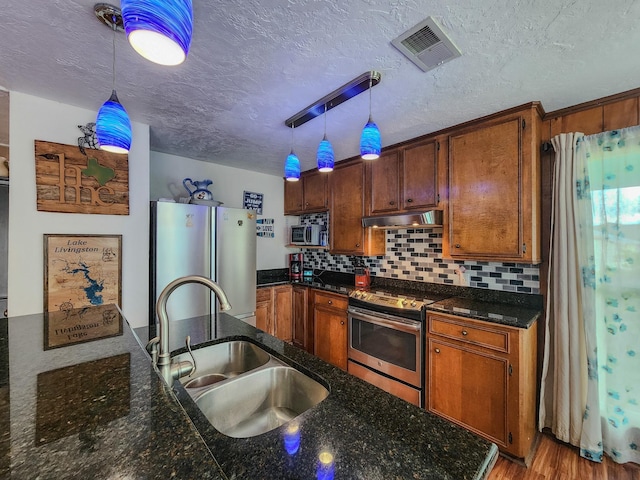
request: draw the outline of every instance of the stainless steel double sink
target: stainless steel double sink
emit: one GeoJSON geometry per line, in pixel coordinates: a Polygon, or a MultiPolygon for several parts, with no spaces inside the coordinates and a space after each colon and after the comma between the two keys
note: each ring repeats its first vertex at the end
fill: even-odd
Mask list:
{"type": "MultiPolygon", "coordinates": [[[[251,342],[239,339],[192,350],[197,367],[195,374],[179,379],[193,400],[212,425],[220,432],[230,437],[243,438],[256,436],[279,427],[321,402],[328,396],[329,392],[322,384],[283,362],[251,342]]],[[[174,356],[173,361],[192,360],[189,352],[174,356]]]]}

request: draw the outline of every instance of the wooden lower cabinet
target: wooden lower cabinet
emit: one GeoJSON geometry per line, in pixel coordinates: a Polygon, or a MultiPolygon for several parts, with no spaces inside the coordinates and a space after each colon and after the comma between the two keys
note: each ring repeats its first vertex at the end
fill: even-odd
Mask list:
{"type": "Polygon", "coordinates": [[[536,361],[537,323],[527,329],[511,327],[446,314],[428,314],[426,383],[427,387],[426,406],[428,410],[463,426],[497,444],[503,452],[528,462],[536,435],[536,361]]]}
{"type": "Polygon", "coordinates": [[[312,289],[313,301],[314,349],[314,354],[320,358],[342,369],[347,370],[347,296],[312,289]]]}
{"type": "Polygon", "coordinates": [[[278,338],[287,342],[292,342],[292,286],[288,284],[271,287],[263,287],[257,289],[256,298],[256,327],[278,338]]]}
{"type": "Polygon", "coordinates": [[[313,326],[308,313],[308,287],[304,286],[294,285],[292,288],[292,340],[294,345],[313,354],[313,326]]]}

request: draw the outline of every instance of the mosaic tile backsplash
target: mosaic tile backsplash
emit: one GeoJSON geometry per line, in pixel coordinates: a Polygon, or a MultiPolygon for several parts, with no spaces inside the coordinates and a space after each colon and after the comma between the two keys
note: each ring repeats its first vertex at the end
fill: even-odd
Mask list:
{"type": "MultiPolygon", "coordinates": [[[[488,262],[446,259],[442,258],[442,227],[430,227],[386,230],[386,256],[363,257],[372,275],[415,281],[457,285],[513,292],[540,294],[539,266],[525,264],[488,262]]],[[[352,257],[341,255],[332,255],[323,250],[303,249],[307,265],[317,269],[349,273],[354,273],[352,257]]],[[[329,230],[328,213],[301,215],[300,224],[320,224],[329,230]]]]}

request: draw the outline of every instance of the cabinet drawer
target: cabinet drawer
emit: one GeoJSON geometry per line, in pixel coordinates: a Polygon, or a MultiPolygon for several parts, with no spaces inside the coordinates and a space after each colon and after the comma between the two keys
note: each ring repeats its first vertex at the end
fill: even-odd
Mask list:
{"type": "Polygon", "coordinates": [[[417,406],[421,406],[421,399],[420,390],[379,374],[367,368],[349,360],[347,370],[351,374],[389,393],[417,406]]]}
{"type": "Polygon", "coordinates": [[[316,291],[314,298],[314,304],[317,306],[322,305],[329,306],[333,308],[341,309],[346,311],[348,307],[348,300],[346,296],[332,294],[330,293],[316,291]]]}
{"type": "Polygon", "coordinates": [[[509,336],[508,332],[481,326],[455,321],[451,319],[429,315],[429,332],[433,334],[488,348],[494,350],[506,353],[509,353],[509,336]]]}
{"type": "Polygon", "coordinates": [[[256,292],[256,302],[267,302],[271,301],[272,288],[270,287],[265,287],[261,288],[258,288],[256,292]]]}

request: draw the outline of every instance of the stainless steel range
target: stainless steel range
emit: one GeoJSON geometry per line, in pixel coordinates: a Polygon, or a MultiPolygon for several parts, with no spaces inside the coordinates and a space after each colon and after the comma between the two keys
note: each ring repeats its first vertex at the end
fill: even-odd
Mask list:
{"type": "Polygon", "coordinates": [[[348,323],[348,371],[356,376],[416,405],[424,406],[424,358],[426,305],[444,298],[433,298],[429,299],[394,295],[388,293],[357,290],[349,294],[348,323]]]}

